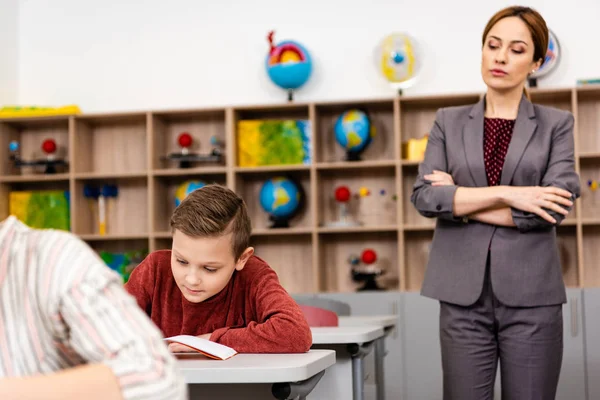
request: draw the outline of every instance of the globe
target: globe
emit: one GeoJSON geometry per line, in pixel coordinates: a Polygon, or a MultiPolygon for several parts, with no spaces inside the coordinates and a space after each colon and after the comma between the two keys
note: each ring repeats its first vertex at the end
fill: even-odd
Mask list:
{"type": "Polygon", "coordinates": [[[530,75],[530,79],[532,78],[536,79],[546,75],[556,68],[561,55],[560,46],[558,39],[552,30],[548,30],[549,35],[549,39],[547,51],[544,58],[544,62],[538,70],[530,75]]]}
{"type": "Polygon", "coordinates": [[[274,223],[273,227],[289,227],[289,221],[299,210],[303,201],[303,194],[301,186],[289,178],[283,177],[275,177],[265,181],[261,188],[259,195],[260,204],[264,211],[269,214],[274,223]]]}
{"type": "Polygon", "coordinates": [[[421,64],[416,41],[409,35],[402,33],[392,33],[382,39],[376,49],[375,55],[377,68],[386,80],[396,89],[400,91],[413,85],[420,70],[421,64]]]}
{"type": "Polygon", "coordinates": [[[289,92],[289,99],[292,100],[292,91],[299,88],[305,84],[311,76],[312,70],[312,60],[310,54],[304,46],[297,42],[289,40],[281,42],[275,45],[273,42],[273,36],[274,32],[270,32],[269,37],[270,49],[265,60],[265,66],[268,75],[273,83],[289,92]]]}
{"type": "Polygon", "coordinates": [[[175,194],[175,206],[178,207],[181,203],[187,196],[188,194],[197,189],[199,189],[205,186],[205,182],[198,180],[191,180],[184,182],[177,187],[175,194]]]}
{"type": "Polygon", "coordinates": [[[370,120],[366,113],[360,110],[352,109],[341,114],[336,121],[334,128],[335,138],[338,144],[347,151],[347,161],[355,161],[360,160],[359,154],[366,149],[370,143],[374,132],[372,128],[370,120]]]}

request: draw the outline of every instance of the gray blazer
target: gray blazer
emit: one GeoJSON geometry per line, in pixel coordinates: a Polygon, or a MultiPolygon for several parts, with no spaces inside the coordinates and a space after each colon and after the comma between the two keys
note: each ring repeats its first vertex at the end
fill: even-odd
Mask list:
{"type": "MultiPolygon", "coordinates": [[[[484,164],[483,145],[485,97],[475,105],[442,108],[438,110],[435,122],[430,133],[424,159],[420,166],[410,199],[420,214],[429,218],[438,218],[421,293],[425,296],[464,306],[474,304],[481,294],[489,248],[491,277],[494,295],[507,306],[536,306],[565,303],[566,296],[557,244],[556,227],[539,216],[513,209],[511,214],[517,227],[501,227],[455,217],[453,213],[453,199],[457,186],[470,187],[488,187],[484,164]],[[435,187],[422,177],[435,169],[450,173],[456,185],[435,187]]],[[[500,184],[518,186],[558,186],[574,194],[572,201],[580,196],[580,180],[575,170],[573,129],[574,119],[571,113],[557,109],[533,104],[523,95],[503,168],[500,184]]],[[[565,216],[550,211],[559,225],[565,216]]]]}

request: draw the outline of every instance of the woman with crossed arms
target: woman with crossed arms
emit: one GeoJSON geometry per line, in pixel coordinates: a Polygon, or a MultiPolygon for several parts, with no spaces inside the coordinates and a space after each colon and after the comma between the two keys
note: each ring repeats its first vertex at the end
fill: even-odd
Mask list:
{"type": "Polygon", "coordinates": [[[556,228],[569,212],[580,193],[579,178],[575,171],[573,130],[574,122],[572,113],[531,103],[524,88],[527,77],[542,65],[548,44],[548,31],[545,21],[539,13],[527,7],[510,7],[500,11],[490,19],[483,33],[481,73],[487,88],[485,96],[475,105],[439,109],[410,199],[421,215],[438,219],[421,294],[440,300],[440,335],[445,400],[492,399],[497,365],[500,361],[503,400],[554,400],[562,362],[563,342],[562,304],[567,302],[556,239],[556,228]]]}

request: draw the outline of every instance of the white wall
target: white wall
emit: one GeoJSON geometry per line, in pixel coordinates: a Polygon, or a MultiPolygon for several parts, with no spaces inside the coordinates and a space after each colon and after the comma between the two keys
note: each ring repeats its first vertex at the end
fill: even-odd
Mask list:
{"type": "Polygon", "coordinates": [[[17,101],[17,72],[18,62],[17,57],[18,53],[17,48],[18,41],[17,40],[18,0],[0,0],[0,47],[1,51],[0,62],[0,107],[4,105],[13,104],[17,101]]]}
{"type": "MultiPolygon", "coordinates": [[[[78,103],[85,112],[263,103],[285,101],[285,94],[270,82],[263,67],[268,46],[266,36],[269,29],[276,29],[276,41],[288,38],[299,40],[307,46],[315,59],[315,70],[310,82],[295,95],[298,100],[342,99],[391,96],[395,93],[379,76],[374,64],[373,51],[380,38],[393,31],[407,31],[420,40],[427,58],[420,83],[406,93],[433,93],[475,91],[484,89],[479,74],[481,33],[489,17],[497,10],[513,3],[501,0],[410,0],[370,0],[368,7],[366,1],[350,0],[136,0],[20,0],[19,31],[18,98],[21,103],[56,105],[78,103]]],[[[573,86],[577,78],[599,76],[600,55],[598,51],[600,0],[572,0],[567,3],[544,0],[522,0],[522,4],[535,7],[542,13],[562,44],[564,57],[558,69],[539,86],[573,86]]]]}

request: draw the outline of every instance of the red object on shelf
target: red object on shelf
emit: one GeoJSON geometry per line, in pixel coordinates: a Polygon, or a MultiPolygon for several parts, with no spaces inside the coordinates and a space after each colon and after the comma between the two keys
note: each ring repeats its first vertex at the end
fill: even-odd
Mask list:
{"type": "Polygon", "coordinates": [[[55,152],[57,148],[56,142],[52,139],[46,139],[42,144],[42,150],[47,154],[51,154],[55,152]]]}
{"type": "Polygon", "coordinates": [[[179,145],[184,148],[190,147],[193,141],[192,136],[188,133],[186,132],[179,135],[178,140],[179,145]]]}
{"type": "Polygon", "coordinates": [[[341,202],[346,202],[350,199],[351,195],[349,188],[346,186],[341,186],[335,189],[335,197],[336,201],[341,202]]]}
{"type": "Polygon", "coordinates": [[[363,263],[367,264],[371,264],[375,262],[377,258],[376,252],[371,249],[367,249],[363,251],[361,258],[363,263]]]}

